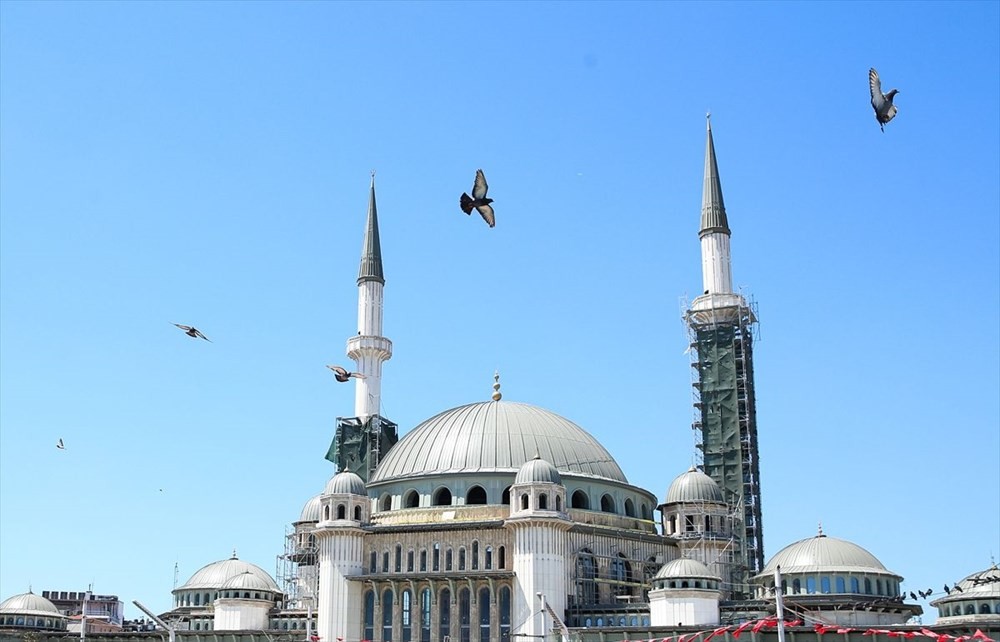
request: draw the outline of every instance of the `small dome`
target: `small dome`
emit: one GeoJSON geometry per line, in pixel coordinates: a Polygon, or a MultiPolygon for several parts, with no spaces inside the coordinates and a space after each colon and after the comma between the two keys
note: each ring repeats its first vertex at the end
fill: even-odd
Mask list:
{"type": "Polygon", "coordinates": [[[256,565],[237,559],[234,554],[232,558],[212,563],[203,567],[193,574],[187,582],[173,591],[173,593],[196,589],[221,589],[227,581],[236,576],[248,572],[258,577],[269,587],[265,590],[281,593],[280,589],[268,573],[256,565]]]}
{"type": "Polygon", "coordinates": [[[813,573],[819,571],[852,572],[862,572],[893,575],[881,562],[865,549],[851,542],[820,534],[817,536],[799,541],[787,546],[772,557],[758,576],[772,575],[776,567],[780,565],[782,573],[813,573]]]}
{"type": "Polygon", "coordinates": [[[708,566],[698,560],[686,558],[679,558],[667,563],[661,567],[654,577],[654,579],[693,578],[707,578],[721,580],[721,578],[710,570],[708,566]]]}
{"type": "Polygon", "coordinates": [[[268,581],[249,571],[246,571],[232,577],[223,584],[221,588],[231,590],[241,590],[264,591],[269,592],[274,590],[268,581]]]}
{"type": "Polygon", "coordinates": [[[58,609],[50,600],[30,592],[27,593],[15,595],[3,601],[0,605],[0,612],[9,613],[15,613],[29,615],[42,615],[64,617],[58,609]]]}
{"type": "Polygon", "coordinates": [[[318,522],[321,514],[321,495],[317,495],[309,500],[302,509],[299,522],[318,522]]]}
{"type": "Polygon", "coordinates": [[[357,474],[346,470],[340,472],[333,476],[327,484],[325,489],[324,494],[349,494],[367,496],[367,491],[364,482],[357,474]]]}
{"type": "Polygon", "coordinates": [[[686,472],[677,477],[671,484],[667,492],[665,503],[668,504],[682,502],[704,502],[725,503],[720,489],[716,482],[706,474],[693,467],[686,472]]]}
{"type": "Polygon", "coordinates": [[[962,590],[956,593],[951,593],[952,597],[957,596],[968,598],[973,597],[980,598],[988,596],[993,598],[1000,597],[1000,568],[994,563],[991,568],[969,575],[956,585],[962,590]]]}
{"type": "Polygon", "coordinates": [[[552,464],[536,455],[533,459],[526,462],[521,466],[515,478],[514,484],[548,483],[561,484],[561,478],[558,471],[552,464]]]}

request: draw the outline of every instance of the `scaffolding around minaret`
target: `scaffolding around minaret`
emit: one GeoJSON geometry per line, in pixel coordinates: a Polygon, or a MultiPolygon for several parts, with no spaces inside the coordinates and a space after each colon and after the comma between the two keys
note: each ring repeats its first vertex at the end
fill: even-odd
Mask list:
{"type": "Polygon", "coordinates": [[[694,416],[692,427],[695,433],[700,468],[719,485],[726,503],[734,509],[736,541],[733,552],[735,567],[733,583],[737,585],[734,592],[737,596],[749,594],[749,580],[764,567],[759,459],[753,371],[753,347],[757,329],[756,305],[739,294],[703,294],[685,307],[684,319],[687,327],[691,361],[694,416]]]}

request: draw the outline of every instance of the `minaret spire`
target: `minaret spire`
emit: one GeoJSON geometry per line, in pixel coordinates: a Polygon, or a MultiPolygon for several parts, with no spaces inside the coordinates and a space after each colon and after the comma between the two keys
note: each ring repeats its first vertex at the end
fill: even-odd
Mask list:
{"type": "Polygon", "coordinates": [[[707,124],[707,135],[701,220],[699,235],[701,241],[703,273],[704,294],[727,294],[732,292],[732,283],[730,253],[730,233],[724,203],[716,157],[709,113],[706,118],[707,124]]]}
{"type": "Polygon", "coordinates": [[[362,374],[364,378],[356,378],[355,401],[355,415],[362,420],[379,414],[382,363],[392,357],[392,343],[382,335],[384,277],[380,244],[375,191],[375,172],[372,171],[367,219],[358,280],[359,293],[358,306],[358,334],[347,341],[347,356],[357,363],[356,371],[362,374]]]}

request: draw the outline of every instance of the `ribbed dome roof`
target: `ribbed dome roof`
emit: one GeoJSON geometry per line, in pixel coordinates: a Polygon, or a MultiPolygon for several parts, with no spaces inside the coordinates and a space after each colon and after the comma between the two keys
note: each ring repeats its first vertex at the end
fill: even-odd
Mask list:
{"type": "Polygon", "coordinates": [[[327,484],[325,489],[324,494],[342,494],[367,495],[367,492],[364,481],[355,473],[345,470],[334,475],[327,484]]]}
{"type": "Polygon", "coordinates": [[[814,537],[798,541],[786,547],[773,556],[758,576],[773,574],[775,567],[780,565],[782,574],[799,573],[811,573],[821,571],[852,572],[864,572],[888,575],[895,575],[886,569],[881,562],[865,549],[851,542],[820,534],[814,537]]]}
{"type": "Polygon", "coordinates": [[[227,581],[238,575],[248,572],[260,578],[270,591],[280,592],[280,589],[268,573],[259,567],[251,563],[237,559],[234,554],[232,558],[212,563],[195,572],[186,583],[173,591],[175,593],[181,591],[196,589],[222,589],[227,581]]]}
{"type": "Polygon", "coordinates": [[[534,459],[524,463],[519,470],[515,478],[514,484],[548,483],[561,484],[561,478],[557,470],[552,464],[536,455],[534,459]]]}
{"type": "Polygon", "coordinates": [[[706,474],[692,467],[686,472],[675,478],[669,487],[667,493],[665,503],[686,502],[711,502],[720,503],[724,501],[720,488],[714,480],[706,474]]]}
{"type": "MultiPolygon", "coordinates": [[[[982,597],[988,595],[994,597],[1000,597],[1000,568],[994,563],[990,568],[970,575],[957,584],[963,590],[957,595],[967,597],[973,594],[977,597],[982,597]]],[[[956,594],[952,592],[952,597],[956,594]]]]}
{"type": "Polygon", "coordinates": [[[18,613],[28,615],[36,615],[41,614],[49,616],[53,616],[64,617],[57,608],[50,600],[30,592],[27,593],[15,595],[3,601],[0,605],[0,612],[18,613]]]}
{"type": "Polygon", "coordinates": [[[537,453],[564,474],[573,473],[629,483],[619,466],[608,452],[595,438],[571,421],[544,409],[524,403],[501,401],[490,401],[466,405],[446,411],[425,421],[409,432],[393,447],[379,465],[371,479],[372,483],[411,477],[450,473],[516,472],[537,453]]]}
{"type": "Polygon", "coordinates": [[[317,495],[308,501],[303,508],[298,522],[318,522],[321,514],[321,495],[317,495]]]}
{"type": "Polygon", "coordinates": [[[684,558],[680,558],[671,561],[662,566],[653,578],[656,579],[679,578],[710,578],[720,580],[719,576],[715,574],[703,563],[694,559],[684,558]]]}
{"type": "Polygon", "coordinates": [[[260,576],[249,571],[244,572],[234,576],[225,582],[221,588],[232,590],[274,591],[269,580],[260,577],[260,576]]]}

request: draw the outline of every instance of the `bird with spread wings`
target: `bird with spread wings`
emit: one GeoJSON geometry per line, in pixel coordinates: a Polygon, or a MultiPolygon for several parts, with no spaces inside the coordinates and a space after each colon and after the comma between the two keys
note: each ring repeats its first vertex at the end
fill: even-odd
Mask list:
{"type": "Polygon", "coordinates": [[[463,192],[460,198],[460,206],[463,212],[470,215],[473,208],[477,210],[486,222],[491,228],[495,226],[495,214],[493,209],[490,204],[494,199],[487,198],[488,186],[483,170],[479,169],[477,170],[471,198],[467,193],[463,192]]]}
{"type": "Polygon", "coordinates": [[[881,90],[881,84],[878,72],[874,68],[870,68],[869,73],[869,79],[871,98],[871,103],[881,130],[884,132],[884,125],[893,119],[897,113],[897,109],[893,102],[894,96],[898,93],[898,89],[893,89],[887,94],[883,94],[881,90]]]}

